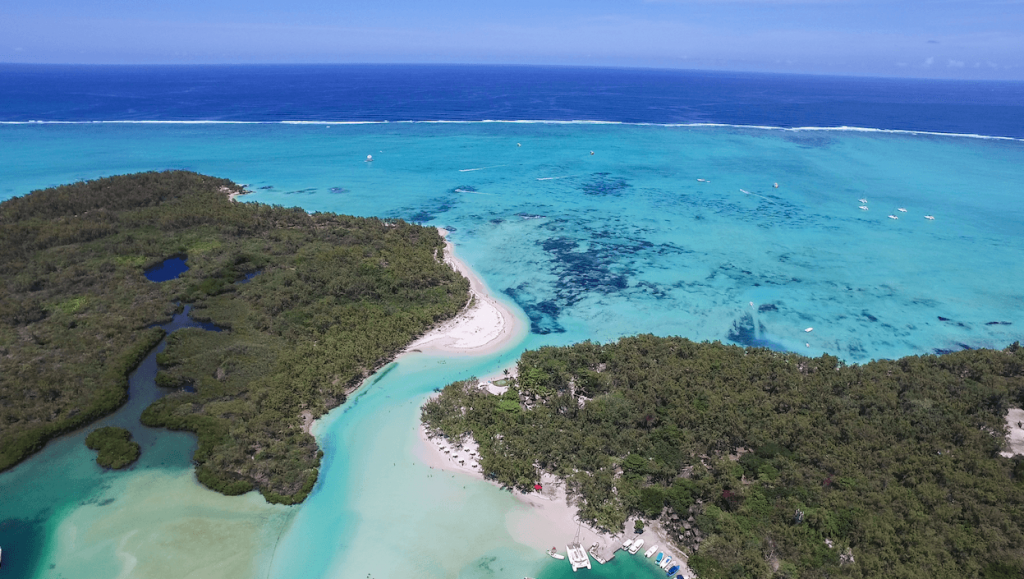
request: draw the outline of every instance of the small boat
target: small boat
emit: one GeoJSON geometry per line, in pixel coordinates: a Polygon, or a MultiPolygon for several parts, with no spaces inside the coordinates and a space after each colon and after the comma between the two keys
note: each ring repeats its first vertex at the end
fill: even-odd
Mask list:
{"type": "Polygon", "coordinates": [[[695,179],[699,182],[709,182],[704,179],[700,178],[695,179]]]}
{"type": "Polygon", "coordinates": [[[627,539],[623,542],[622,547],[624,550],[628,550],[631,545],[633,544],[633,540],[631,539],[627,539]]]}
{"type": "Polygon", "coordinates": [[[863,204],[869,203],[868,202],[867,200],[862,198],[863,199],[859,199],[859,202],[863,204]]]}
{"type": "Polygon", "coordinates": [[[779,185],[777,182],[773,184],[773,187],[777,189],[778,187],[779,189],[779,185]]]}
{"type": "Polygon", "coordinates": [[[887,216],[889,217],[889,218],[894,220],[898,220],[898,217],[894,215],[891,214],[887,216]]]}
{"type": "Polygon", "coordinates": [[[672,558],[673,557],[669,556],[660,564],[661,569],[665,569],[669,568],[672,558]]]}
{"type": "Polygon", "coordinates": [[[674,565],[668,570],[667,575],[670,576],[674,575],[680,568],[680,566],[678,565],[674,565]]]}
{"type": "Polygon", "coordinates": [[[862,205],[858,207],[860,208],[858,209],[865,210],[869,210],[868,206],[864,205],[862,205]]]}
{"type": "Polygon", "coordinates": [[[809,327],[804,330],[807,333],[809,333],[813,331],[813,327],[809,327]]]}
{"type": "Polygon", "coordinates": [[[924,218],[928,220],[933,220],[935,219],[934,216],[928,215],[924,216],[924,218]]]}
{"type": "Polygon", "coordinates": [[[657,545],[654,545],[644,553],[644,557],[648,558],[652,557],[657,551],[658,547],[657,545]]]}
{"type": "Polygon", "coordinates": [[[373,156],[368,154],[366,160],[366,162],[373,162],[373,156]]]}
{"type": "Polygon", "coordinates": [[[628,550],[630,554],[636,554],[643,545],[645,540],[640,539],[633,543],[633,544],[628,550]]]}
{"type": "Polygon", "coordinates": [[[906,213],[908,211],[904,208],[898,208],[896,209],[900,212],[906,213]]]}
{"type": "Polygon", "coordinates": [[[557,553],[557,549],[553,546],[550,550],[546,551],[548,555],[555,559],[562,560],[566,557],[562,555],[557,553]]]}
{"type": "Polygon", "coordinates": [[[664,552],[659,552],[656,557],[655,562],[660,564],[661,562],[664,558],[664,552]]]}

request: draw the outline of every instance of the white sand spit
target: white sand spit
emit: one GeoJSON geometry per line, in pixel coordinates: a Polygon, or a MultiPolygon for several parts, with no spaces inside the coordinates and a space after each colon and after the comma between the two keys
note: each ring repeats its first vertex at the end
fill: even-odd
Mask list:
{"type": "MultiPolygon", "coordinates": [[[[511,340],[522,336],[524,327],[506,306],[489,295],[486,285],[470,268],[455,255],[454,245],[446,239],[444,262],[470,280],[470,301],[466,308],[454,318],[432,329],[409,345],[405,350],[433,351],[443,353],[484,354],[495,352],[508,345],[511,340]]],[[[446,238],[448,231],[438,228],[441,236],[446,238]]]]}

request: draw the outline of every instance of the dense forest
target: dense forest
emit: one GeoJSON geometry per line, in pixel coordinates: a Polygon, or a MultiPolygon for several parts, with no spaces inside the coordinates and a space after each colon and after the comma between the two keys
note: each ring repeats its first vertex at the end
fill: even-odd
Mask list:
{"type": "Polygon", "coordinates": [[[1004,458],[999,453],[1005,444],[1007,408],[1024,404],[1024,349],[1015,344],[1003,351],[980,350],[879,361],[851,367],[828,355],[812,359],[789,353],[643,335],[604,345],[588,343],[525,352],[518,363],[518,379],[505,395],[495,396],[478,387],[475,380],[451,384],[422,408],[427,427],[454,437],[473,436],[479,443],[483,470],[505,485],[528,489],[543,470],[563,477],[583,519],[617,532],[629,516],[661,520],[690,554],[690,565],[703,579],[753,577],[1020,578],[1024,570],[1024,457],[1004,458]]]}
{"type": "Polygon", "coordinates": [[[201,482],[226,494],[259,488],[271,502],[301,501],[315,481],[320,453],[304,426],[344,400],[346,393],[418,335],[440,321],[454,316],[468,299],[468,281],[438,260],[444,244],[436,230],[396,221],[350,217],[229,200],[243,188],[229,181],[180,170],[111,177],[41,190],[0,203],[0,470],[9,468],[42,447],[50,439],[107,415],[127,400],[127,375],[165,335],[153,324],[168,321],[180,303],[193,303],[193,317],[216,324],[222,332],[189,328],[168,336],[168,347],[157,359],[163,368],[156,381],[172,392],[143,412],[145,424],[197,432],[200,442],[194,460],[201,482]],[[189,270],[176,279],[154,284],[143,273],[171,256],[186,256],[189,270]]]}
{"type": "Polygon", "coordinates": [[[85,443],[88,448],[98,451],[96,462],[105,468],[120,469],[125,467],[137,460],[141,453],[140,445],[132,440],[131,432],[123,428],[113,427],[103,427],[92,432],[85,438],[85,443]]]}

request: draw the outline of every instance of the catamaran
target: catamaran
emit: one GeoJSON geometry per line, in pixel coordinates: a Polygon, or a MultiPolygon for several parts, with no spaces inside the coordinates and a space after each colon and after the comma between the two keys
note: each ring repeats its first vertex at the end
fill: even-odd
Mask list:
{"type": "Polygon", "coordinates": [[[578,525],[577,532],[572,543],[566,546],[567,555],[574,572],[578,569],[584,567],[591,570],[591,563],[586,551],[580,544],[580,536],[582,521],[578,525]]]}
{"type": "Polygon", "coordinates": [[[591,563],[585,549],[577,542],[566,546],[569,561],[574,572],[583,567],[591,570],[591,563]]]}

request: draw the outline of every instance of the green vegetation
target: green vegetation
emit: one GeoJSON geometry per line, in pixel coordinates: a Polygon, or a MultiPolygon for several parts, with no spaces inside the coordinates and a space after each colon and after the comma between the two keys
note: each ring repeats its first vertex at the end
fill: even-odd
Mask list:
{"type": "Polygon", "coordinates": [[[435,230],[395,221],[349,217],[250,203],[231,203],[227,196],[242,189],[230,181],[179,171],[112,177],[39,191],[0,203],[0,471],[13,466],[59,434],[78,428],[114,411],[127,399],[127,375],[165,335],[154,323],[168,321],[180,302],[194,303],[193,318],[214,322],[227,331],[184,330],[169,336],[167,349],[157,359],[163,367],[157,383],[176,390],[147,409],[142,418],[146,424],[196,432],[200,442],[195,457],[199,481],[228,495],[259,488],[271,502],[301,502],[314,484],[321,454],[304,426],[341,402],[358,383],[432,325],[455,315],[468,299],[468,281],[437,260],[444,243],[435,230]],[[187,255],[189,270],[171,282],[153,283],[143,277],[144,269],[175,255],[187,255]],[[247,284],[236,282],[259,271],[247,284]]]}
{"type": "Polygon", "coordinates": [[[479,442],[482,468],[503,484],[526,489],[538,479],[538,469],[563,477],[582,518],[618,531],[630,515],[660,521],[691,555],[690,564],[703,579],[734,577],[1021,577],[1024,558],[1024,460],[1001,458],[1007,408],[1024,403],[1024,351],[1017,343],[1002,351],[979,350],[847,366],[831,355],[812,359],[793,354],[645,335],[606,345],[587,343],[524,353],[518,364],[519,380],[504,396],[492,396],[471,381],[451,384],[422,409],[426,425],[455,438],[470,434],[479,442]]]}
{"type": "Polygon", "coordinates": [[[132,463],[140,457],[140,445],[133,441],[130,431],[116,427],[104,427],[94,431],[87,436],[85,443],[88,448],[98,451],[97,463],[105,468],[120,469],[132,463]]]}

